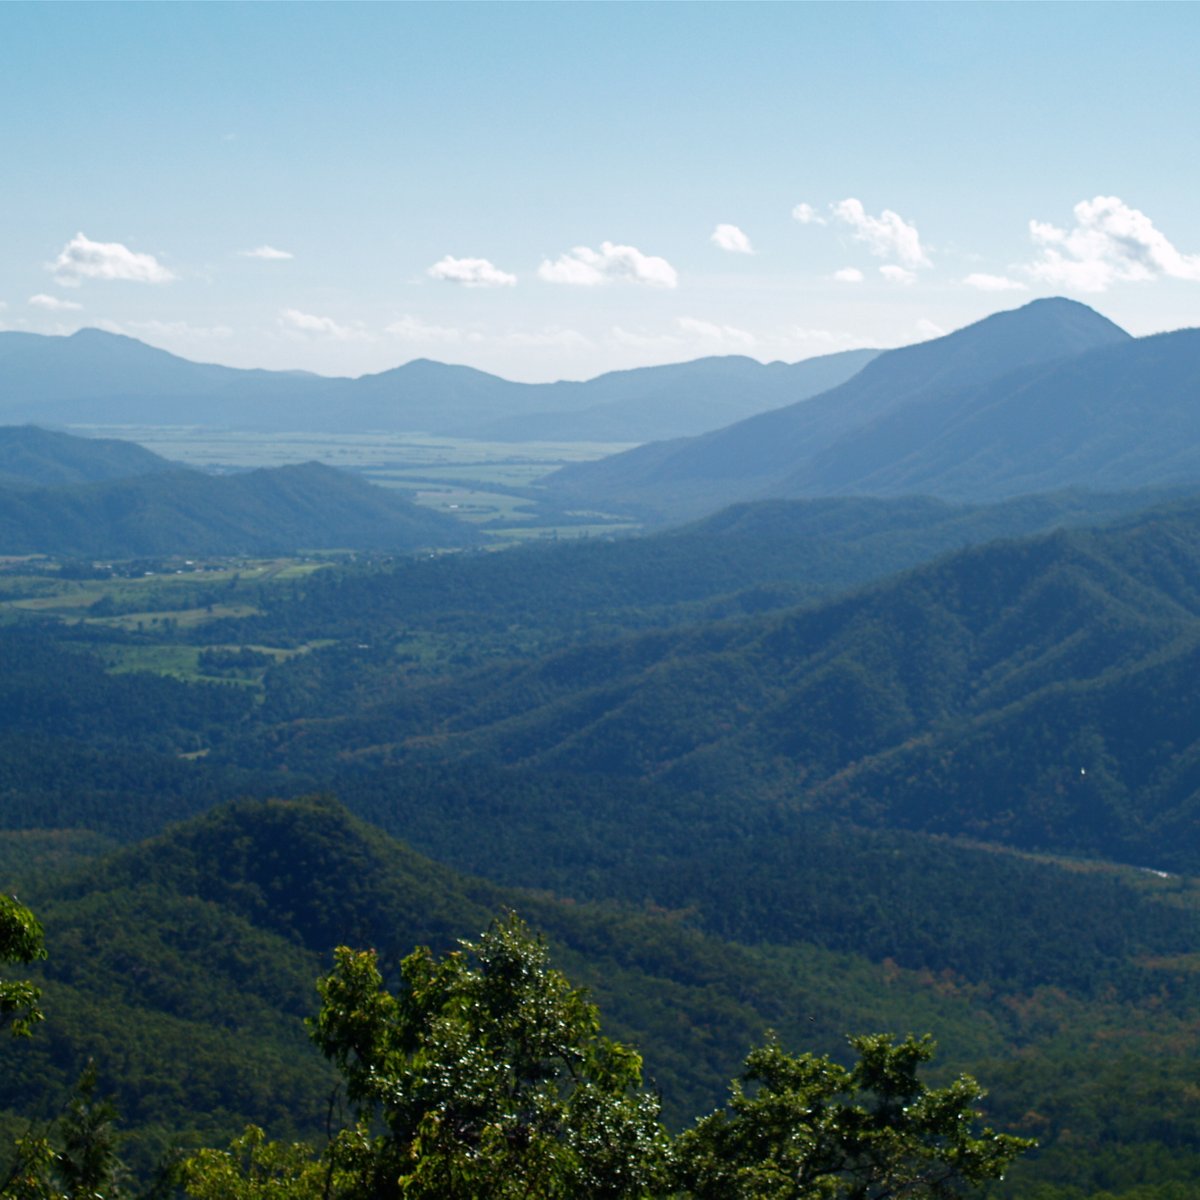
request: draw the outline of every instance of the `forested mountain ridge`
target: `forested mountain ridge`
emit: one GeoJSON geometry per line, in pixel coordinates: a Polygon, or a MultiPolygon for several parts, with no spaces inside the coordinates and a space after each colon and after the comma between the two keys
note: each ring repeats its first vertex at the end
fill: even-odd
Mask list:
{"type": "Polygon", "coordinates": [[[1080,486],[1113,489],[1200,480],[1200,330],[1187,329],[1117,344],[1002,379],[964,394],[911,405],[845,437],[780,484],[777,494],[786,496],[861,493],[892,495],[919,492],[955,498],[992,499],[1061,487],[1080,486]]]}
{"type": "Polygon", "coordinates": [[[448,516],[418,506],[404,496],[320,463],[260,469],[242,474],[213,476],[160,460],[162,467],[151,473],[52,487],[0,488],[0,554],[46,554],[127,559],[148,556],[287,554],[309,549],[412,551],[429,547],[459,547],[476,543],[480,537],[471,527],[448,516]]]}
{"type": "MultiPolygon", "coordinates": [[[[1113,1035],[1120,1008],[1152,1004],[1163,1036],[1179,1038],[1191,995],[1185,973],[1138,965],[1139,956],[1165,959],[1193,943],[1195,910],[1167,902],[1122,877],[1080,873],[980,851],[812,830],[810,851],[793,875],[813,914],[796,924],[805,902],[790,894],[787,921],[770,930],[771,948],[740,945],[736,922],[757,919],[748,909],[732,914],[721,937],[703,927],[722,922],[721,878],[704,885],[701,926],[672,912],[571,903],[466,878],[419,857],[325,800],[229,805],[59,881],[44,879],[34,888],[52,952],[42,976],[50,1019],[38,1039],[12,1053],[0,1090],[0,1107],[63,1087],[90,1054],[139,1137],[134,1160],[145,1167],[169,1136],[211,1141],[248,1118],[267,1124],[275,1136],[314,1135],[324,1122],[330,1076],[304,1036],[301,1019],[316,1006],[310,983],[335,941],[377,948],[387,971],[415,940],[444,949],[504,904],[514,904],[549,935],[556,959],[594,990],[613,1032],[641,1046],[675,1121],[715,1101],[746,1045],[772,1023],[787,1041],[837,1053],[846,1023],[938,1022],[950,1065],[959,1069],[1017,1040],[1060,1058],[1071,1044],[1070,1025],[1086,1012],[1109,1056],[1101,1076],[1125,1070],[1128,1051],[1113,1035]],[[1033,987],[1010,971],[1036,971],[1034,960],[1048,967],[1056,988],[1033,987]],[[919,903],[924,888],[935,888],[948,902],[936,908],[919,903]],[[884,889],[875,897],[854,883],[869,875],[884,889]],[[1012,999],[1007,1011],[986,1001],[995,992],[1012,999]],[[971,920],[975,908],[992,913],[990,923],[971,920]],[[954,961],[950,975],[935,964],[954,961]]],[[[1050,1153],[1036,1179],[1066,1178],[1080,1137],[1100,1145],[1096,1120],[1076,1110],[1072,1134],[1058,1115],[1038,1127],[1050,1153]]],[[[1130,1151],[1168,1133],[1186,1137],[1187,1115],[1172,1103],[1129,1129],[1130,1151]]],[[[991,1106],[1009,1126],[1022,1122],[1023,1076],[1015,1071],[991,1106]]],[[[1075,1092],[1059,1089],[1043,1095],[1043,1105],[1070,1103],[1075,1092]]],[[[726,867],[743,871],[750,863],[732,857],[726,867]]]]}
{"type": "Polygon", "coordinates": [[[991,1119],[1041,1138],[1045,1147],[1012,1189],[1193,1179],[1195,1116],[1182,1102],[1194,1044],[1196,901],[1192,881],[1091,863],[1044,861],[947,834],[1187,871],[1195,855],[1192,755],[1200,504],[1192,498],[1129,514],[1136,498],[1065,495],[978,509],[932,501],[831,501],[750,505],[658,539],[338,570],[260,592],[261,617],[180,631],[43,623],[0,629],[5,670],[0,739],[0,874],[44,915],[52,955],[43,975],[51,1024],[7,1066],[1,1107],[64,1088],[91,1053],[137,1132],[144,1166],[172,1132],[218,1144],[248,1118],[287,1138],[320,1125],[329,1079],[299,1026],[330,938],[369,942],[389,952],[478,930],[497,906],[513,905],[546,933],[573,978],[592,986],[614,1033],[640,1047],[677,1123],[716,1101],[745,1049],[773,1025],[789,1044],[835,1053],[848,1029],[935,1030],[953,1069],[974,1068],[992,1086],[991,1119]],[[763,578],[803,583],[823,534],[822,587],[836,587],[843,552],[914,554],[998,529],[1037,528],[1107,513],[1115,524],[976,546],[831,600],[715,623],[685,616],[763,578]],[[220,810],[61,879],[51,864],[137,838],[234,794],[290,795],[324,787],[416,850],[397,846],[326,802],[247,804],[220,810]],[[601,629],[638,628],[628,593],[659,603],[662,630],[596,640],[574,626],[570,649],[535,654],[536,630],[585,602],[601,629]],[[254,687],[104,671],[222,651],[261,662],[254,687]],[[444,637],[453,651],[435,663],[420,657],[444,637]],[[475,644],[496,653],[485,670],[471,664],[475,644]],[[757,569],[739,540],[770,553],[757,569]],[[1120,1138],[1108,1121],[1119,1093],[1120,1138]],[[41,846],[32,866],[19,847],[41,846]]]}
{"type": "Polygon", "coordinates": [[[0,486],[21,486],[44,487],[110,480],[173,469],[177,465],[134,443],[115,439],[83,438],[34,426],[0,426],[0,486]]]}
{"type": "Polygon", "coordinates": [[[962,395],[1081,354],[1132,342],[1128,334],[1086,306],[1062,299],[1037,300],[1015,311],[999,313],[943,337],[879,355],[855,378],[811,400],[772,411],[697,438],[649,444],[606,459],[562,468],[544,481],[551,492],[591,506],[623,505],[644,515],[676,520],[708,513],[735,501],[798,493],[786,490],[790,479],[808,463],[850,437],[892,416],[898,421],[943,402],[954,412],[962,395]]]}
{"type": "Polygon", "coordinates": [[[1148,490],[1106,494],[1077,491],[1024,497],[991,505],[956,504],[925,497],[763,501],[735,506],[693,524],[638,537],[576,540],[509,548],[501,555],[452,555],[406,561],[352,573],[326,571],[298,582],[259,616],[220,624],[222,635],[242,640],[286,634],[291,638],[340,634],[384,638],[398,626],[470,636],[477,656],[508,632],[522,646],[601,637],[614,631],[669,626],[790,607],[803,601],[821,599],[979,542],[1108,522],[1179,494],[1175,490],[1148,490]]]}
{"type": "MultiPolygon", "coordinates": [[[[322,744],[390,758],[485,759],[538,771],[655,781],[676,789],[839,811],[852,771],[873,771],[872,785],[854,810],[865,820],[1006,839],[1027,847],[1098,853],[1187,870],[1200,861],[1200,848],[1185,826],[1196,802],[1183,765],[1190,760],[1191,687],[1169,693],[1173,714],[1159,714],[1152,678],[1187,677],[1200,633],[1200,508],[1193,502],[1134,518],[1109,530],[1068,532],[967,550],[844,598],[787,613],[579,646],[528,664],[501,664],[444,682],[405,682],[399,695],[380,674],[358,677],[343,709],[273,709],[270,679],[265,713],[283,717],[269,753],[280,763],[303,744],[302,761],[322,744]],[[878,774],[894,754],[898,772],[943,743],[975,750],[953,758],[976,784],[990,754],[1004,757],[994,796],[946,786],[944,754],[930,752],[928,768],[907,783],[912,799],[888,808],[900,780],[878,774]],[[1138,754],[1119,753],[1123,708],[1133,702],[1163,718],[1139,724],[1138,754]],[[1020,730],[1022,752],[1006,754],[988,732],[1010,739],[1020,730]],[[287,732],[287,719],[303,718],[297,743],[287,732]]],[[[280,668],[278,682],[319,669],[320,656],[280,668]]],[[[241,762],[265,751],[257,739],[241,762]]]]}
{"type": "Polygon", "coordinates": [[[880,353],[874,350],[850,350],[790,363],[772,362],[764,364],[739,356],[700,359],[692,362],[614,372],[574,386],[589,402],[589,407],[565,412],[552,411],[488,421],[478,427],[478,435],[501,440],[550,440],[616,442],[643,441],[699,434],[745,416],[804,400],[850,379],[880,353]]]}
{"type": "Polygon", "coordinates": [[[591,380],[532,384],[513,382],[470,367],[419,359],[385,371],[352,379],[317,376],[302,372],[246,370],[192,362],[125,336],[84,328],[67,338],[0,331],[0,420],[88,424],[181,425],[276,431],[413,431],[494,439],[634,441],[695,433],[814,394],[853,376],[876,352],[851,351],[788,364],[765,364],[740,356],[702,358],[691,362],[605,373],[591,380]]]}

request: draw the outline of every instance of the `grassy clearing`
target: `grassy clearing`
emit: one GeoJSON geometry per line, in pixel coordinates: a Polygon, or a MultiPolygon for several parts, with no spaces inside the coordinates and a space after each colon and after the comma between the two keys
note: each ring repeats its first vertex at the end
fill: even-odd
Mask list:
{"type": "Polygon", "coordinates": [[[426,487],[414,493],[412,498],[420,505],[474,523],[497,521],[516,521],[532,517],[535,508],[528,500],[517,496],[462,487],[426,487]]]}
{"type": "Polygon", "coordinates": [[[640,526],[632,522],[621,523],[616,521],[603,524],[581,524],[538,526],[522,526],[506,528],[488,528],[483,531],[501,543],[524,542],[543,540],[569,540],[594,536],[603,538],[619,534],[635,532],[640,526]]]}
{"type": "Polygon", "coordinates": [[[205,650],[236,651],[245,648],[266,656],[277,663],[333,643],[323,638],[298,647],[276,647],[258,644],[246,645],[227,643],[214,643],[204,646],[156,643],[144,645],[87,645],[87,650],[101,659],[113,674],[147,672],[189,681],[232,682],[260,686],[266,667],[235,672],[207,673],[200,668],[200,656],[205,650]]]}
{"type": "Polygon", "coordinates": [[[262,610],[251,604],[237,603],[227,603],[165,612],[158,610],[135,612],[109,617],[86,617],[87,623],[134,631],[156,629],[190,629],[222,618],[242,618],[261,614],[262,610]]]}
{"type": "Polygon", "coordinates": [[[301,578],[329,564],[316,561],[280,558],[268,559],[227,560],[198,569],[191,563],[176,567],[169,562],[139,576],[86,580],[53,577],[16,577],[0,581],[0,607],[36,615],[80,619],[135,629],[149,624],[160,625],[167,616],[186,626],[219,616],[247,615],[257,609],[247,603],[259,587],[301,578]]]}

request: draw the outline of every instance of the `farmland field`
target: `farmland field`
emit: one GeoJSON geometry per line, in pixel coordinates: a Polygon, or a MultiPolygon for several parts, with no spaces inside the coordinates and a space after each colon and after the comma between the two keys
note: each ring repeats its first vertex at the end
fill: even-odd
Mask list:
{"type": "Polygon", "coordinates": [[[315,461],[360,474],[375,484],[407,491],[416,503],[486,527],[499,544],[536,537],[582,536],[595,532],[624,532],[635,528],[626,521],[608,520],[601,514],[590,514],[586,525],[569,515],[539,513],[537,480],[565,464],[594,460],[629,448],[630,443],[535,442],[531,443],[489,442],[412,433],[344,434],[285,433],[277,434],[212,430],[188,427],[126,426],[73,426],[74,433],[131,440],[165,457],[208,471],[234,471],[315,461]]]}

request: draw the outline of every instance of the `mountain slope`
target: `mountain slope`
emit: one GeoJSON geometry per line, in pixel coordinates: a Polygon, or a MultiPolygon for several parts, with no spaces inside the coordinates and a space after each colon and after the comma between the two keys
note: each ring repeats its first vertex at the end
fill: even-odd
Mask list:
{"type": "Polygon", "coordinates": [[[472,544],[478,536],[469,527],[444,515],[421,509],[402,496],[321,464],[312,463],[217,477],[182,468],[131,478],[59,488],[0,490],[0,554],[50,553],[74,556],[126,558],[167,555],[292,553],[300,549],[339,548],[401,551],[472,544]]]}
{"type": "Polygon", "coordinates": [[[1045,367],[1030,369],[967,393],[911,405],[845,437],[780,485],[779,494],[794,495],[858,492],[880,495],[920,492],[950,497],[993,498],[1076,485],[1114,489],[1200,480],[1200,330],[1183,330],[1103,348],[1045,367]]]}
{"type": "MultiPolygon", "coordinates": [[[[591,986],[610,1033],[636,1043],[676,1125],[716,1102],[750,1040],[760,1040],[769,1021],[790,1045],[838,1054],[846,1028],[938,1028],[950,1068],[1023,1045],[1086,1061],[1072,1026],[1083,1017],[1100,1029],[1110,1065],[1131,1039],[1118,1023],[1152,1011],[1160,1040],[1136,1037],[1141,1061],[1170,1074],[1169,1050],[1195,1042],[1185,1023],[1191,991],[1186,980],[1147,962],[1178,956],[1194,943],[1196,920],[1189,892],[1176,889],[1168,903],[1126,874],[1077,871],[951,844],[814,829],[791,844],[791,864],[744,847],[670,876],[663,884],[703,912],[699,925],[727,925],[721,936],[669,912],[573,903],[490,885],[430,862],[353,818],[333,801],[310,800],[232,804],[92,865],[66,881],[41,880],[32,899],[44,920],[51,956],[43,971],[48,1019],[37,1038],[7,1055],[0,1106],[54,1104],[90,1055],[136,1134],[134,1160],[146,1167],[168,1138],[221,1143],[249,1119],[265,1124],[275,1137],[321,1136],[330,1093],[331,1075],[307,1040],[301,1019],[317,1006],[311,983],[336,943],[375,947],[388,974],[413,945],[425,941],[441,952],[478,931],[501,906],[512,904],[548,936],[553,956],[573,981],[591,986]],[[736,906],[719,903],[708,870],[717,865],[719,885],[741,878],[736,906]],[[754,951],[738,940],[756,929],[775,944],[754,951]],[[945,905],[922,903],[925,888],[936,888],[945,905]],[[872,878],[881,904],[861,884],[872,878]]],[[[1052,1143],[1060,1128],[1095,1134],[1076,1093],[1060,1087],[1054,1097],[1064,1110],[1041,1128],[1052,1143]]],[[[1156,1109],[1152,1129],[1174,1128],[1185,1116],[1170,1104],[1156,1109]]],[[[1152,1136],[1128,1114],[1138,1141],[1152,1136]]],[[[1029,1068],[1010,1072],[1018,1089],[1029,1068]]]]}
{"type": "Polygon", "coordinates": [[[748,358],[733,356],[609,373],[580,385],[557,384],[560,389],[574,386],[588,407],[567,411],[549,411],[488,422],[479,429],[480,436],[501,440],[640,441],[695,435],[770,408],[801,401],[835,386],[854,376],[879,353],[875,350],[855,350],[814,358],[791,364],[777,362],[762,364],[748,358]]]}
{"type": "Polygon", "coordinates": [[[1172,491],[1095,494],[1080,491],[1026,497],[986,506],[962,505],[921,497],[765,501],[734,506],[694,524],[646,536],[612,540],[588,539],[516,547],[493,555],[455,555],[404,561],[373,573],[321,572],[297,584],[285,603],[268,604],[261,615],[222,626],[222,636],[241,641],[270,640],[284,625],[290,637],[326,638],[370,627],[386,642],[398,627],[439,635],[454,630],[478,652],[490,643],[548,646],[564,641],[596,640],[608,634],[777,610],[820,599],[930,560],[940,554],[996,539],[1106,522],[1171,498],[1172,491]]]}
{"type": "Polygon", "coordinates": [[[1017,310],[997,314],[941,338],[881,354],[851,380],[813,399],[768,412],[697,438],[650,444],[606,459],[562,468],[543,482],[556,497],[595,507],[624,506],[677,519],[709,512],[735,501],[771,495],[809,460],[852,432],[890,414],[984,385],[1020,369],[1130,340],[1129,335],[1089,308],[1069,300],[1038,300],[1017,310]]]}
{"type": "MultiPolygon", "coordinates": [[[[298,745],[353,751],[365,761],[490,761],[537,773],[647,781],[702,796],[847,811],[832,789],[837,779],[867,779],[850,810],[861,820],[1003,839],[1028,848],[1090,853],[1184,869],[1200,867],[1200,844],[1187,825],[1200,808],[1190,765],[1200,714],[1188,680],[1200,638],[1200,507],[1193,502],[1138,517],[1107,531],[1061,533],[970,549],[841,599],[786,614],[578,646],[525,665],[499,665],[466,677],[404,689],[348,715],[297,725],[298,745]],[[1156,714],[1166,702],[1176,707],[1170,719],[1138,721],[1139,736],[1127,743],[1119,715],[1133,707],[1156,714]],[[1004,764],[986,801],[973,791],[991,761],[1004,764]],[[1155,679],[1169,682],[1168,700],[1149,703],[1155,679]],[[958,784],[944,787],[949,749],[954,749],[958,784]]],[[[269,752],[288,763],[293,733],[280,725],[269,752]]]]}
{"type": "Polygon", "coordinates": [[[53,486],[118,479],[172,469],[175,464],[136,444],[114,439],[82,438],[33,426],[1,426],[0,431],[0,486],[53,486]]]}

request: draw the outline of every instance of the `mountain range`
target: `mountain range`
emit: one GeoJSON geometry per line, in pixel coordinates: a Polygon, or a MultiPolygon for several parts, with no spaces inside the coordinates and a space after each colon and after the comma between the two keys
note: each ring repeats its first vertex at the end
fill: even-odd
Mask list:
{"type": "MultiPolygon", "coordinates": [[[[397,763],[439,761],[462,771],[473,763],[579,781],[603,779],[659,788],[747,811],[767,806],[1015,844],[1029,850],[1091,854],[1189,872],[1200,868],[1200,847],[1195,836],[1198,701],[1194,682],[1200,641],[1200,505],[1194,498],[1119,519],[1106,529],[1062,531],[967,549],[834,599],[785,611],[588,641],[528,659],[501,661],[449,679],[417,680],[363,663],[335,690],[318,656],[286,664],[275,680],[280,697],[322,694],[320,708],[264,705],[280,721],[269,739],[222,750],[236,766],[289,765],[294,770],[337,749],[388,773],[397,763]]],[[[337,603],[385,629],[390,622],[343,590],[337,603]]],[[[474,828],[453,833],[462,846],[479,836],[494,849],[497,836],[474,818],[474,828]]],[[[263,637],[252,621],[242,636],[263,637]]]]}
{"type": "Polygon", "coordinates": [[[403,551],[473,545],[479,537],[469,525],[416,505],[401,494],[316,462],[217,477],[184,467],[133,444],[109,439],[83,438],[30,426],[0,427],[0,555],[42,554],[114,558],[196,555],[280,554],[309,549],[403,551]]]}
{"type": "Polygon", "coordinates": [[[1111,489],[1200,481],[1200,333],[1191,329],[1136,340],[1097,313],[1073,301],[1051,298],[998,314],[941,338],[881,354],[853,379],[811,400],[782,407],[696,438],[650,443],[616,456],[563,468],[543,482],[560,503],[637,513],[648,519],[676,521],[716,510],[731,502],[766,497],[927,494],[975,502],[1075,486],[1111,489]]]}
{"type": "Polygon", "coordinates": [[[815,395],[853,376],[877,352],[859,349],[785,365],[733,356],[609,373],[584,382],[514,383],[472,368],[419,359],[382,373],[354,378],[328,378],[300,372],[245,370],[192,362],[124,336],[88,328],[66,337],[0,331],[0,421],[92,425],[181,425],[261,431],[411,431],[494,440],[635,441],[687,435],[719,427],[753,413],[815,395]]]}

